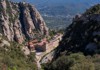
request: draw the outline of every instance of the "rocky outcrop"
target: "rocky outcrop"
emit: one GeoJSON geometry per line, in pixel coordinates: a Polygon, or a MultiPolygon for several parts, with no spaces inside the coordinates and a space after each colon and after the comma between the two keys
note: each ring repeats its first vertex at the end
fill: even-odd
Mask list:
{"type": "Polygon", "coordinates": [[[78,15],[74,18],[72,23],[65,31],[65,33],[62,39],[62,40],[57,48],[56,52],[55,56],[56,54],[56,57],[60,56],[62,54],[68,54],[73,53],[82,52],[87,55],[88,54],[93,55],[95,53],[100,53],[100,14],[94,14],[88,15],[89,14],[85,15],[78,15]]]}
{"type": "Polygon", "coordinates": [[[38,33],[36,34],[43,36],[41,35],[46,35],[44,36],[48,35],[48,28],[47,28],[45,23],[43,19],[39,13],[34,6],[26,3],[16,3],[10,2],[7,0],[0,0],[0,33],[5,34],[3,35],[7,37],[9,41],[14,41],[14,40],[18,42],[18,43],[22,43],[25,39],[32,39],[34,36],[34,34],[38,33]]]}
{"type": "Polygon", "coordinates": [[[0,34],[0,47],[4,47],[4,46],[8,47],[11,46],[9,42],[8,41],[4,39],[2,34],[0,34]]]}

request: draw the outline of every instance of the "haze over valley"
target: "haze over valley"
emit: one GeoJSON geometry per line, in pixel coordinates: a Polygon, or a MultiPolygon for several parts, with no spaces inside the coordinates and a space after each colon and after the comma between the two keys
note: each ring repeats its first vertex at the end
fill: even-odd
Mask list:
{"type": "MultiPolygon", "coordinates": [[[[61,29],[66,28],[66,25],[67,27],[70,23],[71,24],[72,19],[76,14],[80,14],[86,11],[86,9],[87,9],[96,4],[100,3],[100,1],[98,0],[76,0],[78,1],[74,0],[25,0],[25,1],[34,5],[35,5],[35,6],[39,11],[43,17],[48,27],[54,29],[58,29],[56,28],[61,29]]],[[[19,2],[20,1],[24,1],[22,0],[14,0],[19,2]]]]}

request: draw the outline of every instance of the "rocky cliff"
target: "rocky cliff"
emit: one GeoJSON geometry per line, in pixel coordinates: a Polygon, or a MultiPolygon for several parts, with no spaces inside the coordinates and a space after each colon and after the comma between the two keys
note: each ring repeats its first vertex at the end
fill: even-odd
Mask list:
{"type": "Polygon", "coordinates": [[[37,10],[34,6],[27,3],[14,3],[7,0],[0,0],[0,33],[1,33],[10,41],[14,41],[14,40],[18,42],[18,43],[22,43],[25,39],[31,39],[33,38],[35,34],[42,35],[40,36],[44,35],[46,36],[47,34],[48,36],[48,28],[47,28],[45,23],[43,19],[37,10]]]}
{"type": "MultiPolygon", "coordinates": [[[[88,54],[92,55],[96,53],[100,53],[100,13],[88,13],[90,10],[94,11],[98,10],[96,9],[97,10],[93,9],[89,9],[87,12],[86,10],[86,13],[81,15],[76,15],[74,19],[73,20],[72,24],[65,30],[65,33],[62,39],[62,40],[59,45],[56,51],[56,57],[60,56],[62,54],[68,54],[73,53],[82,52],[86,55],[88,54]]],[[[96,6],[95,6],[92,8],[96,7],[100,10],[100,5],[98,5],[96,6]],[[99,6],[99,9],[98,7],[99,6]]]]}

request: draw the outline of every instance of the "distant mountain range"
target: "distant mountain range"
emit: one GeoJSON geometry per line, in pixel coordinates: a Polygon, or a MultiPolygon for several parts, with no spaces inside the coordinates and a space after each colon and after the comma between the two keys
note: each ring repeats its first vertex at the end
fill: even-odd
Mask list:
{"type": "MultiPolygon", "coordinates": [[[[84,12],[85,10],[98,3],[100,3],[100,0],[76,0],[78,1],[74,0],[26,0],[26,2],[30,3],[36,6],[37,8],[40,12],[44,18],[45,22],[46,20],[47,26],[48,24],[50,28],[53,27],[49,25],[53,25],[54,27],[55,29],[55,27],[60,28],[58,27],[63,28],[64,28],[66,24],[67,27],[70,23],[70,21],[67,21],[67,23],[65,23],[67,19],[68,20],[71,20],[75,15],[80,13],[80,14],[84,12]],[[61,17],[60,20],[59,19],[58,21],[59,17],[61,17]],[[66,18],[66,20],[63,20],[64,19],[66,18]],[[70,16],[72,17],[67,17],[70,16]]],[[[14,0],[17,1],[23,1],[21,0],[14,0]]]]}

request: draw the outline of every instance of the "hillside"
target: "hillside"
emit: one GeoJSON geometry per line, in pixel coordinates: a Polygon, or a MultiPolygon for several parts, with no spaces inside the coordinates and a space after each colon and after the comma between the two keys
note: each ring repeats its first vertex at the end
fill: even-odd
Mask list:
{"type": "Polygon", "coordinates": [[[97,53],[99,53],[99,48],[100,50],[99,44],[99,40],[100,42],[99,37],[100,33],[99,35],[100,25],[100,12],[99,14],[100,9],[100,5],[98,4],[94,6],[89,9],[82,15],[76,15],[74,19],[73,20],[72,24],[67,28],[66,27],[65,33],[61,42],[60,43],[59,47],[58,48],[62,48],[60,50],[59,52],[59,49],[58,49],[59,53],[61,51],[67,50],[65,51],[69,52],[75,52],[73,53],[78,52],[82,52],[86,54],[90,54],[97,53]],[[93,49],[91,49],[90,53],[89,52],[90,49],[87,49],[88,45],[89,46],[91,47],[92,45],[95,46],[93,49]],[[98,52],[97,51],[98,48],[98,52]]]}
{"type": "Polygon", "coordinates": [[[0,70],[38,70],[36,58],[35,52],[31,52],[30,48],[29,50],[29,46],[30,46],[28,42],[30,42],[32,40],[37,39],[37,41],[48,36],[49,35],[48,32],[48,28],[45,23],[42,17],[35,7],[34,6],[29,4],[30,3],[20,2],[18,3],[12,2],[8,0],[0,0],[0,70]]]}
{"type": "Polygon", "coordinates": [[[37,34],[37,36],[44,36],[48,35],[48,28],[47,28],[45,23],[43,19],[37,10],[34,6],[27,3],[23,3],[25,2],[21,3],[21,2],[19,3],[10,2],[7,0],[0,0],[0,8],[1,6],[0,11],[0,33],[4,35],[6,37],[7,37],[9,41],[17,41],[19,43],[25,42],[23,41],[27,39],[29,40],[34,38],[35,34],[37,34]]]}
{"type": "Polygon", "coordinates": [[[35,59],[36,59],[35,54],[36,53],[29,53],[31,54],[27,56],[23,53],[22,49],[24,46],[25,45],[19,44],[16,42],[10,42],[6,40],[8,39],[4,39],[0,34],[0,70],[37,70],[37,65],[35,59]]]}
{"type": "Polygon", "coordinates": [[[100,15],[99,11],[100,9],[100,5],[98,5],[100,4],[96,5],[87,10],[86,12],[81,15],[76,15],[74,19],[73,17],[73,21],[71,25],[70,26],[66,28],[64,36],[62,37],[62,41],[60,41],[59,45],[56,49],[55,51],[55,55],[53,60],[50,64],[50,62],[46,64],[43,64],[44,69],[47,70],[100,70],[100,42],[100,15]]]}
{"type": "Polygon", "coordinates": [[[93,6],[84,13],[85,14],[91,14],[89,15],[94,14],[100,14],[100,4],[96,4],[98,5],[93,6]]]}

